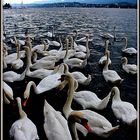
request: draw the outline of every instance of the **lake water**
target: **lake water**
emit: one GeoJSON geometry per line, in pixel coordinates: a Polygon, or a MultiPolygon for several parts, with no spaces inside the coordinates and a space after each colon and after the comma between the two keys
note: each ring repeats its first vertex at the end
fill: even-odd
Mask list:
{"type": "MultiPolygon", "coordinates": [[[[104,53],[104,42],[100,36],[101,33],[108,32],[113,34],[113,27],[116,26],[116,36],[119,38],[126,36],[128,39],[128,47],[132,47],[137,48],[137,24],[136,20],[137,16],[137,12],[136,9],[111,9],[103,8],[105,9],[97,8],[33,8],[25,9],[16,9],[4,10],[4,22],[6,34],[6,41],[7,45],[12,46],[9,41],[9,38],[16,34],[16,35],[23,34],[27,28],[30,34],[35,36],[36,42],[35,40],[34,45],[39,43],[41,39],[47,39],[46,35],[47,31],[51,31],[51,27],[54,26],[54,32],[56,35],[56,40],[58,40],[58,36],[61,36],[63,39],[66,35],[71,34],[74,29],[78,30],[78,37],[83,37],[87,32],[93,40],[89,45],[89,47],[91,50],[91,54],[86,67],[82,71],[86,76],[91,73],[92,79],[90,85],[86,86],[79,86],[78,90],[89,90],[95,92],[99,98],[103,98],[108,94],[112,87],[112,86],[106,83],[102,75],[102,68],[98,64],[99,59],[104,53]]],[[[124,80],[119,87],[121,94],[122,100],[127,101],[133,104],[136,109],[137,107],[137,75],[131,76],[124,72],[121,66],[121,57],[125,55],[121,51],[122,47],[124,46],[124,42],[116,42],[108,47],[111,53],[111,57],[112,63],[109,68],[117,71],[118,73],[124,80]]],[[[43,101],[42,97],[39,98],[32,94],[28,107],[25,110],[29,117],[37,126],[39,135],[41,140],[46,140],[43,130],[43,117],[42,113],[43,101]]],[[[136,129],[121,124],[120,129],[106,140],[136,140],[137,136],[136,129]]],[[[17,118],[11,106],[4,105],[4,139],[7,140],[9,139],[8,134],[9,129],[11,125],[17,118]]],[[[47,97],[45,97],[52,106],[57,110],[61,110],[66,98],[62,97],[62,95],[55,95],[47,94],[47,97]]],[[[15,96],[22,96],[26,86],[27,82],[33,79],[26,77],[22,82],[7,83],[14,89],[15,96]]],[[[111,102],[107,108],[99,113],[105,116],[112,124],[114,127],[118,123],[110,108],[111,102]]],[[[127,56],[129,63],[137,64],[137,55],[133,56],[127,56]]],[[[85,139],[80,133],[80,140],[102,139],[89,134],[85,139]]],[[[73,108],[77,109],[81,108],[73,101],[73,108]]],[[[3,71],[7,71],[12,68],[9,67],[3,71]]],[[[14,48],[9,52],[14,52],[16,48],[14,48]]],[[[24,70],[25,66],[24,68],[18,71],[20,73],[24,70]]],[[[35,78],[35,82],[37,83],[40,81],[35,78]]],[[[76,68],[71,71],[77,70],[76,68]]]]}

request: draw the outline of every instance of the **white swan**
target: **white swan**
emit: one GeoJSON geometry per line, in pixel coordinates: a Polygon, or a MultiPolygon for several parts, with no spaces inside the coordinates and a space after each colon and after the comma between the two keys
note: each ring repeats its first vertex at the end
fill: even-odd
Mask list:
{"type": "Polygon", "coordinates": [[[10,137],[10,138],[14,138],[14,140],[34,140],[39,139],[39,137],[37,133],[37,129],[34,123],[28,118],[26,113],[22,110],[21,99],[18,97],[16,98],[19,112],[20,118],[20,119],[14,122],[11,127],[9,131],[10,137]]]}
{"type": "Polygon", "coordinates": [[[51,38],[55,37],[54,32],[54,27],[52,27],[52,32],[49,32],[49,30],[46,34],[46,36],[50,37],[51,38]]]}
{"type": "Polygon", "coordinates": [[[60,43],[56,41],[51,41],[47,39],[46,39],[48,44],[51,46],[54,46],[59,47],[60,45],[60,43]]]}
{"type": "Polygon", "coordinates": [[[119,84],[124,80],[122,79],[121,78],[116,71],[112,70],[110,70],[108,69],[109,61],[109,53],[111,52],[107,51],[107,60],[105,61],[105,65],[103,69],[103,73],[102,71],[103,76],[106,81],[106,82],[110,82],[114,84],[115,85],[119,84]]]}
{"type": "Polygon", "coordinates": [[[71,105],[73,98],[75,88],[74,83],[74,79],[71,74],[61,75],[61,80],[63,80],[67,81],[67,82],[69,86],[69,88],[67,94],[67,99],[63,108],[63,112],[66,118],[69,119],[67,118],[71,115],[69,114],[75,113],[79,113],[82,119],[83,118],[84,118],[88,120],[88,124],[90,128],[90,132],[91,132],[102,137],[107,137],[109,136],[118,129],[119,126],[113,127],[112,128],[112,124],[103,116],[93,111],[87,110],[83,110],[75,111],[71,109],[71,105]]]}
{"type": "Polygon", "coordinates": [[[25,41],[23,40],[18,39],[18,41],[15,35],[14,38],[15,39],[12,39],[10,38],[11,43],[15,45],[18,43],[23,46],[24,44],[25,46],[25,41]]]}
{"type": "MultiPolygon", "coordinates": [[[[42,68],[47,69],[53,69],[55,65],[55,60],[41,60],[36,62],[32,64],[31,60],[30,60],[29,64],[30,68],[34,69],[38,69],[42,68]]],[[[28,50],[27,52],[29,52],[27,54],[30,59],[31,59],[31,52],[30,48],[29,50],[26,48],[28,47],[23,47],[27,49],[25,50],[28,50]]]]}
{"type": "Polygon", "coordinates": [[[58,110],[57,112],[45,99],[44,110],[44,129],[46,136],[48,139],[49,140],[72,140],[71,135],[69,130],[67,121],[66,120],[61,114],[58,110]]]}
{"type": "Polygon", "coordinates": [[[122,40],[125,40],[125,44],[122,50],[122,52],[127,54],[132,55],[137,54],[137,50],[135,48],[131,47],[127,48],[127,44],[128,40],[127,42],[127,37],[123,37],[125,38],[122,38],[122,40]]]}
{"type": "Polygon", "coordinates": [[[31,51],[34,52],[36,50],[38,53],[42,51],[46,51],[49,47],[47,43],[44,41],[43,40],[43,44],[37,45],[33,47],[31,51]]]}
{"type": "Polygon", "coordinates": [[[31,81],[28,83],[24,92],[24,98],[27,98],[29,94],[31,86],[33,86],[34,90],[34,91],[36,94],[40,94],[53,89],[57,87],[58,87],[61,82],[57,80],[62,76],[60,75],[64,74],[64,69],[63,65],[60,65],[59,69],[57,70],[58,71],[48,76],[41,80],[37,86],[36,85],[33,81],[31,81]]]}
{"type": "Polygon", "coordinates": [[[97,110],[101,110],[105,109],[109,101],[111,93],[110,93],[104,98],[102,100],[98,98],[98,96],[94,93],[93,92],[84,90],[85,91],[81,91],[75,92],[74,96],[74,100],[80,104],[83,108],[84,109],[89,108],[93,108],[97,110]]]}
{"type": "Polygon", "coordinates": [[[109,39],[114,39],[115,41],[116,37],[116,33],[115,32],[116,26],[114,26],[113,31],[113,35],[109,33],[100,34],[100,36],[104,39],[111,40],[109,39]]]}
{"type": "Polygon", "coordinates": [[[22,74],[19,74],[13,71],[8,71],[3,73],[3,79],[5,82],[9,82],[22,81],[25,77],[26,69],[25,69],[22,74]]]}
{"type": "Polygon", "coordinates": [[[4,101],[6,104],[10,104],[11,100],[14,100],[13,95],[13,91],[11,87],[6,83],[3,81],[3,92],[4,90],[3,94],[4,92],[3,98],[4,96],[4,101]]]}
{"type": "MultiPolygon", "coordinates": [[[[91,81],[92,80],[91,75],[87,75],[89,76],[87,77],[82,73],[78,71],[73,71],[75,72],[71,72],[72,75],[77,82],[82,85],[89,85],[91,81]]],[[[63,66],[64,64],[64,70],[65,72],[63,73],[69,73],[69,69],[68,65],[64,63],[63,66]]]]}
{"type": "Polygon", "coordinates": [[[29,47],[24,47],[27,55],[27,63],[26,70],[27,68],[26,75],[27,76],[35,78],[39,78],[42,79],[46,77],[52,73],[53,71],[54,70],[49,70],[41,68],[33,71],[30,71],[30,67],[31,59],[30,51],[29,47]]]}
{"type": "Polygon", "coordinates": [[[68,53],[68,39],[66,39],[66,53],[64,58],[63,61],[65,63],[70,67],[73,68],[73,67],[77,67],[81,68],[85,67],[87,63],[87,59],[83,60],[76,58],[72,58],[70,59],[67,57],[68,53]]]}
{"type": "Polygon", "coordinates": [[[83,51],[77,52],[76,53],[75,51],[74,56],[81,59],[89,58],[90,54],[89,46],[88,45],[89,39],[89,35],[87,33],[85,39],[86,37],[86,53],[82,52],[83,51]]]}
{"type": "Polygon", "coordinates": [[[23,67],[24,63],[20,58],[20,53],[19,55],[20,48],[20,44],[18,43],[16,44],[17,50],[17,59],[15,60],[11,63],[12,67],[12,68],[17,69],[19,69],[23,67]]]}
{"type": "MultiPolygon", "coordinates": [[[[78,34],[77,30],[74,30],[75,34],[76,32],[74,39],[74,44],[73,42],[74,48],[76,51],[81,51],[79,52],[83,51],[81,52],[86,52],[86,47],[83,45],[78,44],[78,46],[75,41],[77,38],[77,34],[78,34]]],[[[87,37],[86,40],[87,42],[87,37]]],[[[88,38],[88,40],[89,40],[89,39],[88,38]]]]}
{"type": "Polygon", "coordinates": [[[128,59],[125,57],[124,57],[120,60],[122,60],[122,67],[125,72],[132,74],[136,74],[137,72],[137,66],[134,64],[126,64],[128,63],[128,59]]]}
{"type": "MultiPolygon", "coordinates": [[[[101,57],[99,61],[99,64],[101,65],[105,64],[104,63],[107,59],[107,52],[108,48],[109,40],[106,40],[105,43],[105,52],[104,56],[101,57]]],[[[109,57],[109,66],[111,63],[111,59],[109,57]]]]}
{"type": "Polygon", "coordinates": [[[133,105],[131,103],[124,101],[121,100],[120,96],[120,92],[118,88],[117,87],[113,87],[111,90],[111,94],[113,94],[112,102],[112,106],[111,107],[113,111],[113,112],[117,119],[121,120],[125,123],[129,125],[134,125],[135,127],[136,123],[137,117],[137,112],[133,105]]]}

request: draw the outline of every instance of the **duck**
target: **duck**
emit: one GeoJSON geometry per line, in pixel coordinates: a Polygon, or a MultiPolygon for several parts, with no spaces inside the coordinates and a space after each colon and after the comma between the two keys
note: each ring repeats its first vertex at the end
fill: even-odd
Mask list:
{"type": "Polygon", "coordinates": [[[57,111],[45,100],[44,105],[44,129],[46,136],[48,140],[72,140],[72,138],[68,127],[68,123],[66,119],[61,115],[61,112],[57,111]]]}
{"type": "Polygon", "coordinates": [[[16,99],[18,107],[19,114],[20,118],[13,123],[9,131],[10,138],[13,138],[15,140],[21,140],[21,139],[25,140],[29,139],[27,140],[39,140],[39,135],[38,137],[37,129],[34,123],[28,118],[26,113],[24,112],[26,111],[23,111],[21,103],[21,98],[17,97],[16,99]]]}
{"type": "Polygon", "coordinates": [[[68,46],[69,42],[67,38],[66,39],[66,53],[64,58],[63,61],[65,63],[70,67],[72,68],[75,67],[81,68],[85,67],[87,63],[87,59],[83,60],[76,58],[70,58],[70,59],[66,56],[68,56],[68,46]]]}
{"type": "Polygon", "coordinates": [[[20,44],[18,43],[16,44],[17,50],[17,59],[12,62],[11,64],[13,69],[19,69],[23,67],[24,63],[20,58],[19,52],[20,50],[20,44]]]}
{"type": "Polygon", "coordinates": [[[122,67],[125,72],[132,74],[136,74],[137,72],[137,66],[134,64],[128,64],[128,59],[126,57],[122,57],[121,61],[122,59],[122,67]]]}
{"type": "Polygon", "coordinates": [[[122,52],[129,55],[133,55],[137,54],[137,50],[135,48],[131,47],[127,48],[127,44],[128,40],[127,37],[124,37],[121,39],[125,41],[125,44],[122,50],[122,52]]]}
{"type": "MultiPolygon", "coordinates": [[[[89,73],[87,78],[83,73],[82,73],[78,71],[73,71],[75,72],[71,72],[72,75],[77,82],[82,85],[89,85],[92,79],[90,74],[89,73]]],[[[69,68],[67,64],[65,63],[63,63],[64,67],[64,71],[66,71],[63,73],[70,73],[69,70],[69,68]]]]}
{"type": "Polygon", "coordinates": [[[3,73],[3,80],[6,82],[11,82],[20,81],[24,80],[26,72],[26,68],[21,74],[19,74],[13,71],[7,71],[3,73]]]}
{"type": "MultiPolygon", "coordinates": [[[[102,65],[103,65],[105,60],[107,60],[107,52],[108,48],[109,40],[106,40],[105,43],[105,52],[104,56],[101,57],[99,61],[99,64],[102,65]]],[[[109,57],[109,66],[111,63],[111,59],[109,57]]]]}
{"type": "Polygon", "coordinates": [[[11,87],[5,82],[3,80],[3,91],[4,95],[3,96],[5,105],[6,104],[10,104],[12,102],[10,101],[14,101],[13,95],[13,91],[11,87]]]}
{"type": "Polygon", "coordinates": [[[81,105],[83,109],[90,108],[92,108],[98,110],[102,110],[106,108],[110,98],[111,94],[110,92],[106,97],[105,97],[101,100],[95,93],[87,90],[85,90],[81,91],[75,92],[74,97],[73,97],[76,102],[81,105]]]}
{"type": "Polygon", "coordinates": [[[101,137],[105,137],[105,138],[109,136],[114,132],[117,130],[118,130],[119,126],[112,127],[112,124],[103,116],[93,111],[89,110],[85,109],[87,110],[76,110],[78,111],[72,110],[71,105],[73,98],[73,97],[75,90],[74,79],[72,75],[68,73],[67,74],[63,74],[59,80],[63,81],[67,81],[67,82],[69,86],[69,88],[67,92],[67,98],[65,103],[63,107],[63,114],[65,115],[66,119],[68,119],[70,115],[70,114],[74,113],[75,114],[79,113],[81,118],[84,118],[88,120],[88,124],[90,128],[90,132],[95,134],[101,137]]]}
{"type": "Polygon", "coordinates": [[[136,124],[137,118],[137,112],[133,105],[133,104],[130,103],[125,101],[122,101],[120,97],[120,89],[119,91],[118,87],[114,86],[111,90],[111,93],[113,97],[112,99],[112,103],[111,107],[113,112],[117,119],[121,120],[124,123],[131,126],[136,126],[137,122],[136,124]]]}
{"type": "Polygon", "coordinates": [[[121,84],[123,80],[118,74],[115,70],[109,70],[108,67],[109,63],[109,59],[110,51],[107,51],[107,60],[105,60],[105,64],[102,72],[104,78],[106,82],[110,82],[115,85],[117,85],[121,84]]]}

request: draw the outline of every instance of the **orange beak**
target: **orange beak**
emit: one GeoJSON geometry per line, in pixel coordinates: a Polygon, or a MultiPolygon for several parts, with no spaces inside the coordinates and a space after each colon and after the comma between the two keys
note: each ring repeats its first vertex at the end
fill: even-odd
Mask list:
{"type": "Polygon", "coordinates": [[[28,99],[27,98],[23,101],[22,105],[25,107],[27,104],[28,99]]]}

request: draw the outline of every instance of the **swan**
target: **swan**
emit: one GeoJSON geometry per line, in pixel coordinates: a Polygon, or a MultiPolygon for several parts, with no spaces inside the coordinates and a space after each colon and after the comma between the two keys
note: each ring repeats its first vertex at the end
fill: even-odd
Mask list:
{"type": "Polygon", "coordinates": [[[30,51],[29,47],[24,47],[27,54],[27,65],[26,70],[27,68],[26,75],[26,76],[30,77],[43,79],[44,78],[51,74],[52,74],[53,70],[49,70],[41,68],[33,71],[30,71],[31,56],[29,53],[30,53],[30,51]]]}
{"type": "Polygon", "coordinates": [[[26,70],[27,69],[25,69],[22,74],[19,74],[13,71],[8,71],[3,73],[3,80],[6,82],[10,82],[21,81],[25,78],[26,70]]]}
{"type": "Polygon", "coordinates": [[[116,71],[113,70],[109,70],[108,68],[109,62],[108,64],[109,60],[109,53],[111,52],[107,51],[107,60],[105,61],[105,65],[103,69],[103,73],[102,71],[103,76],[106,81],[106,82],[110,82],[114,84],[114,85],[121,84],[121,82],[124,80],[122,79],[121,78],[116,71]]]}
{"type": "MultiPolygon", "coordinates": [[[[91,75],[87,75],[89,76],[87,77],[82,73],[78,71],[73,71],[75,72],[71,72],[72,75],[77,82],[82,85],[89,85],[91,81],[92,80],[91,75]]],[[[67,64],[63,63],[64,67],[64,71],[66,71],[63,73],[69,73],[69,68],[67,64]]]]}
{"type": "Polygon", "coordinates": [[[89,58],[90,54],[90,51],[88,45],[89,39],[89,35],[87,34],[85,38],[86,38],[86,53],[82,52],[83,51],[77,52],[76,53],[75,51],[74,56],[81,59],[89,58]]]}
{"type": "Polygon", "coordinates": [[[4,93],[3,91],[4,95],[3,98],[4,96],[4,101],[6,104],[10,104],[11,100],[13,101],[14,100],[13,95],[13,91],[11,87],[6,83],[3,81],[3,89],[4,93]]]}
{"type": "MultiPolygon", "coordinates": [[[[13,64],[11,63],[17,59],[17,53],[13,53],[11,54],[10,54],[4,57],[4,59],[7,65],[8,64],[13,64]]],[[[25,58],[25,51],[23,50],[21,51],[19,51],[19,58],[25,58]]]]}
{"type": "MultiPolygon", "coordinates": [[[[108,48],[109,40],[106,40],[105,43],[105,55],[100,58],[99,63],[101,65],[103,65],[105,60],[107,60],[107,52],[108,48]]],[[[109,57],[109,66],[111,63],[111,59],[109,57]]]]}
{"type": "Polygon", "coordinates": [[[72,140],[72,139],[68,126],[67,120],[63,117],[59,111],[56,111],[45,99],[44,108],[44,129],[46,136],[48,139],[49,140],[72,140]]]}
{"type": "Polygon", "coordinates": [[[20,58],[19,52],[20,50],[20,44],[18,43],[16,44],[17,50],[17,59],[15,60],[11,63],[12,67],[12,68],[17,69],[19,69],[23,67],[24,63],[20,58]]]}
{"type": "Polygon", "coordinates": [[[70,59],[66,56],[68,56],[68,39],[66,39],[66,53],[64,58],[63,61],[65,63],[70,67],[73,68],[73,67],[77,67],[81,68],[85,67],[87,63],[87,59],[83,60],[76,58],[72,58],[70,59]]]}
{"type": "MultiPolygon", "coordinates": [[[[47,69],[53,69],[55,65],[55,60],[44,60],[38,61],[32,64],[31,60],[29,62],[29,64],[30,68],[34,69],[38,69],[42,68],[47,69]]],[[[28,50],[27,53],[27,54],[29,58],[30,60],[31,59],[31,51],[29,48],[29,50],[26,48],[28,47],[23,47],[27,49],[25,50],[28,50]]]]}
{"type": "Polygon", "coordinates": [[[37,45],[33,47],[31,51],[34,52],[36,49],[36,52],[40,53],[41,51],[45,51],[49,48],[48,44],[44,41],[43,40],[43,44],[37,45]]]}
{"type": "Polygon", "coordinates": [[[111,94],[113,95],[111,109],[112,107],[113,112],[117,119],[121,120],[125,123],[129,125],[134,125],[135,127],[136,123],[137,117],[137,112],[133,105],[131,103],[124,101],[121,100],[120,96],[120,92],[118,88],[117,87],[113,87],[111,90],[111,94]]]}
{"type": "Polygon", "coordinates": [[[51,46],[54,46],[59,47],[60,45],[60,43],[56,41],[51,41],[47,39],[46,39],[48,44],[51,46]]]}
{"type": "Polygon", "coordinates": [[[127,46],[127,41],[128,43],[127,38],[128,37],[124,37],[124,38],[121,39],[124,40],[125,40],[125,45],[122,50],[122,52],[127,54],[132,55],[137,54],[137,50],[136,49],[132,47],[126,48],[127,46]]]}
{"type": "Polygon", "coordinates": [[[111,40],[109,39],[114,39],[115,42],[116,37],[116,33],[115,32],[116,26],[114,26],[113,31],[113,35],[109,33],[100,34],[100,36],[104,39],[111,40]]]}
{"type": "Polygon", "coordinates": [[[136,74],[137,72],[137,66],[134,64],[126,64],[128,63],[128,59],[125,57],[124,57],[120,60],[122,60],[122,67],[125,72],[132,74],[136,74]]]}
{"type": "Polygon", "coordinates": [[[37,133],[37,129],[34,123],[28,118],[26,113],[23,111],[21,103],[21,100],[18,96],[16,99],[17,101],[18,109],[20,117],[20,119],[14,122],[11,127],[9,131],[10,137],[10,138],[14,138],[14,140],[34,140],[39,139],[39,137],[37,133]]]}
{"type": "Polygon", "coordinates": [[[109,101],[111,94],[110,92],[105,98],[102,99],[102,100],[98,98],[98,96],[94,93],[93,92],[84,90],[85,91],[81,91],[75,92],[74,96],[74,100],[80,104],[83,108],[84,109],[89,108],[93,108],[97,110],[101,110],[105,109],[109,101]]]}
{"type": "Polygon", "coordinates": [[[51,38],[55,37],[54,32],[54,27],[52,27],[52,32],[47,32],[46,35],[47,36],[51,38]]]}
{"type": "MultiPolygon", "coordinates": [[[[83,45],[78,44],[78,46],[75,41],[77,38],[77,34],[78,34],[77,30],[74,30],[75,34],[76,32],[74,39],[74,44],[73,42],[74,48],[76,51],[81,51],[79,52],[83,51],[81,52],[86,52],[86,47],[83,45]]],[[[87,42],[87,38],[86,36],[86,40],[87,42]]],[[[88,38],[88,40],[89,40],[89,39],[88,38]]]]}
{"type": "Polygon", "coordinates": [[[18,39],[18,41],[15,35],[14,38],[15,39],[12,39],[10,38],[11,43],[15,45],[18,43],[23,46],[25,45],[25,41],[23,40],[18,39]]]}
{"type": "Polygon", "coordinates": [[[88,120],[88,124],[90,128],[90,132],[91,132],[101,137],[107,137],[109,136],[119,128],[119,126],[112,127],[112,124],[103,116],[93,111],[87,110],[82,110],[76,111],[72,110],[71,105],[73,98],[75,88],[74,83],[74,79],[71,74],[67,73],[69,74],[65,74],[61,76],[60,80],[63,81],[67,81],[67,82],[69,86],[69,88],[67,94],[67,99],[65,103],[63,108],[63,112],[67,120],[69,118],[70,114],[75,113],[79,113],[82,119],[83,118],[84,118],[88,120]]]}
{"type": "Polygon", "coordinates": [[[80,125],[80,124],[84,126],[83,129],[84,127],[85,131],[89,131],[90,133],[91,129],[90,126],[88,124],[88,120],[85,118],[81,117],[81,114],[79,113],[74,113],[74,112],[70,114],[68,118],[68,124],[71,134],[73,140],[79,140],[76,128],[77,128],[78,124],[80,125]]]}
{"type": "Polygon", "coordinates": [[[29,95],[28,97],[30,90],[31,86],[33,86],[34,90],[34,91],[36,94],[40,94],[53,89],[57,87],[58,87],[61,82],[56,79],[59,79],[60,78],[63,73],[64,75],[64,66],[62,65],[60,65],[58,70],[52,74],[50,75],[49,75],[41,80],[37,86],[36,85],[33,81],[31,81],[28,83],[24,92],[24,97],[26,100],[26,98],[28,99],[29,95]]]}

